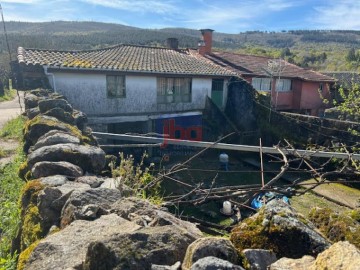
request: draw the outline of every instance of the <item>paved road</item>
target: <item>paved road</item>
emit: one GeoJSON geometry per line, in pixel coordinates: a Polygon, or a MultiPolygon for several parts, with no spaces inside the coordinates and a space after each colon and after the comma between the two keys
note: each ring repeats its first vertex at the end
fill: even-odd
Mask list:
{"type": "MultiPolygon", "coordinates": [[[[14,100],[8,101],[0,102],[0,129],[2,128],[7,121],[21,114],[20,106],[19,103],[17,95],[16,98],[14,100]]],[[[22,106],[22,107],[24,111],[23,98],[23,93],[21,92],[19,92],[21,98],[22,106]]]]}

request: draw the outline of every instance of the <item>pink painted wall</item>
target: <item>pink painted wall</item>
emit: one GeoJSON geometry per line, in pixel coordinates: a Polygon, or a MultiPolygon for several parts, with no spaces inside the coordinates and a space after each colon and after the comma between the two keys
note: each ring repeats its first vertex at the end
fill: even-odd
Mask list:
{"type": "MultiPolygon", "coordinates": [[[[295,111],[306,110],[312,115],[319,115],[319,112],[330,106],[324,103],[319,93],[320,83],[318,82],[308,82],[296,79],[292,79],[291,91],[285,92],[275,92],[275,80],[272,84],[272,102],[273,106],[277,108],[277,110],[291,110],[295,111]]],[[[330,99],[329,83],[322,83],[323,87],[322,94],[325,99],[330,99]]],[[[252,80],[252,77],[245,77],[243,78],[251,84],[252,80]]]]}
{"type": "MultiPolygon", "coordinates": [[[[303,109],[312,110],[311,114],[316,115],[317,115],[319,110],[323,110],[329,106],[323,102],[323,100],[320,95],[319,92],[320,83],[318,82],[303,82],[302,85],[300,109],[303,109]]],[[[322,93],[323,97],[329,99],[330,97],[329,86],[327,83],[323,83],[323,88],[322,93]]]]}
{"type": "Polygon", "coordinates": [[[276,108],[278,110],[288,110],[293,109],[293,91],[285,92],[278,92],[272,91],[272,103],[275,109],[276,108]]]}

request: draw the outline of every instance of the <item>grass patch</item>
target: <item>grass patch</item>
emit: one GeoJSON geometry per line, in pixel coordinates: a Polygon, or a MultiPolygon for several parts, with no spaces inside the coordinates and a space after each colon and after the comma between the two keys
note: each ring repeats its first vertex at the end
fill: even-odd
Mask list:
{"type": "Polygon", "coordinates": [[[12,90],[5,89],[5,94],[2,96],[0,96],[0,102],[4,101],[8,101],[13,99],[16,95],[16,90],[10,89],[12,90]]]}
{"type": "Polygon", "coordinates": [[[19,116],[10,120],[5,124],[3,128],[0,132],[0,137],[2,138],[13,139],[22,140],[23,134],[23,128],[25,121],[25,117],[23,116],[19,116]]]}
{"type": "MultiPolygon", "coordinates": [[[[20,222],[20,208],[18,203],[24,182],[18,177],[18,170],[20,166],[25,160],[26,158],[23,152],[23,146],[21,145],[16,149],[14,160],[10,163],[0,168],[0,270],[12,270],[16,269],[17,254],[11,254],[11,247],[12,241],[17,235],[20,222]]],[[[24,117],[20,116],[9,121],[0,132],[0,137],[16,139],[20,141],[22,138],[22,130],[24,121],[24,117]]],[[[5,149],[1,151],[5,156],[7,152],[5,149]]]]}
{"type": "Polygon", "coordinates": [[[22,146],[19,146],[16,156],[13,162],[0,169],[0,229],[1,233],[0,248],[0,269],[13,269],[8,266],[11,265],[15,265],[16,256],[11,256],[10,252],[12,239],[16,237],[20,221],[20,210],[18,202],[22,187],[25,183],[17,176],[18,169],[21,163],[25,160],[25,156],[22,151],[22,146]]]}
{"type": "Polygon", "coordinates": [[[4,149],[0,147],[0,158],[6,157],[7,155],[6,150],[4,150],[4,149]]]}

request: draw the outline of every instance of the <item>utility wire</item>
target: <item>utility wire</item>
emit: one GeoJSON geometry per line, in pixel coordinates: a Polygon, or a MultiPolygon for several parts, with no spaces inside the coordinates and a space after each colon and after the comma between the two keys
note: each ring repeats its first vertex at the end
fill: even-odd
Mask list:
{"type": "Polygon", "coordinates": [[[2,19],[4,32],[6,42],[9,56],[9,61],[12,62],[12,60],[10,48],[8,38],[5,22],[4,18],[3,11],[1,3],[0,4],[0,11],[2,19]]]}
{"type": "MultiPolygon", "coordinates": [[[[12,60],[10,47],[7,33],[6,26],[4,18],[2,6],[0,1],[0,10],[3,26],[5,38],[7,46],[9,57],[9,61],[11,77],[13,78],[14,77],[13,74],[14,74],[12,65],[11,64],[12,60]]],[[[16,91],[21,112],[23,111],[22,108],[21,101],[18,89],[16,89],[16,91]]]]}

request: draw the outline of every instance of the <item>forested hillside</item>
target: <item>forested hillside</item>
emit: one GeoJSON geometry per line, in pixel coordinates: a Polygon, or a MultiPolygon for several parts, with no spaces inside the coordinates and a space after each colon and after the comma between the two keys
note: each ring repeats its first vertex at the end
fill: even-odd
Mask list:
{"type": "MultiPolygon", "coordinates": [[[[360,31],[312,31],[299,30],[295,31],[270,32],[250,31],[237,34],[230,34],[214,32],[214,48],[220,50],[230,50],[235,52],[286,58],[289,61],[302,66],[324,71],[345,71],[360,71],[360,31]]],[[[14,22],[6,22],[8,36],[12,59],[16,59],[16,49],[20,46],[31,48],[70,50],[95,49],[122,43],[159,46],[163,46],[167,38],[172,37],[178,38],[180,47],[187,47],[196,48],[200,35],[199,30],[178,28],[150,29],[144,29],[116,24],[92,22],[75,22],[56,21],[40,23],[14,22]]],[[[9,70],[7,48],[3,32],[0,41],[0,67],[3,73],[9,70]]]]}

